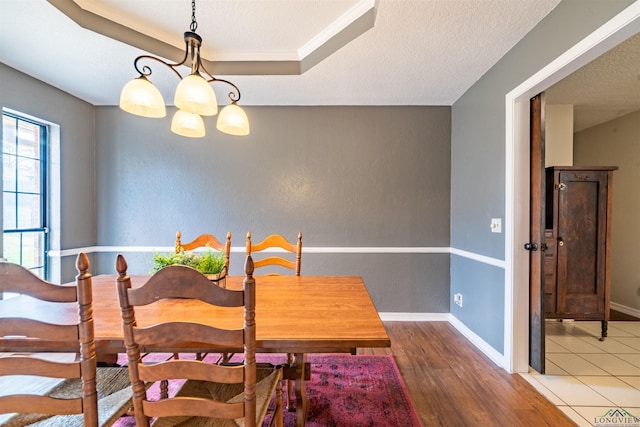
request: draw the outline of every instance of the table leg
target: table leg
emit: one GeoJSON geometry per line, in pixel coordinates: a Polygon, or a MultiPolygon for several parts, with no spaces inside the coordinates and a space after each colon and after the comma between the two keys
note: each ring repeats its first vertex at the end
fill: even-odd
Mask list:
{"type": "Polygon", "coordinates": [[[309,403],[306,393],[306,380],[305,382],[306,375],[305,371],[306,367],[306,354],[302,353],[295,353],[295,367],[296,371],[295,388],[296,410],[296,427],[305,427],[309,403]]]}
{"type": "Polygon", "coordinates": [[[295,383],[295,379],[296,371],[295,373],[294,354],[292,353],[287,353],[287,360],[286,367],[294,369],[293,376],[289,375],[285,375],[286,383],[286,388],[285,407],[287,411],[291,412],[295,411],[292,404],[292,395],[294,392],[295,383]]]}

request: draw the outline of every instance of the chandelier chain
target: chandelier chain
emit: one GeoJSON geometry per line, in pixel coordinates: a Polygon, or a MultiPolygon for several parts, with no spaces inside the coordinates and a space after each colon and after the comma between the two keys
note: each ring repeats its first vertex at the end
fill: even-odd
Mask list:
{"type": "Polygon", "coordinates": [[[195,32],[197,28],[197,23],[195,13],[196,8],[195,4],[195,0],[192,0],[192,18],[190,26],[190,30],[193,32],[195,32]]]}

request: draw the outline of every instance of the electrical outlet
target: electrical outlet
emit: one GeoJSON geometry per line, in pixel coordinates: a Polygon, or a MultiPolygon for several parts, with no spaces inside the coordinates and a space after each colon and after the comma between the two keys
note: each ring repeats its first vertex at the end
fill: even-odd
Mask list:
{"type": "Polygon", "coordinates": [[[461,307],[462,307],[462,295],[460,293],[456,293],[454,296],[454,300],[455,304],[461,307]]]}
{"type": "Polygon", "coordinates": [[[491,221],[490,226],[492,234],[493,233],[501,233],[501,218],[492,218],[491,221]]]}

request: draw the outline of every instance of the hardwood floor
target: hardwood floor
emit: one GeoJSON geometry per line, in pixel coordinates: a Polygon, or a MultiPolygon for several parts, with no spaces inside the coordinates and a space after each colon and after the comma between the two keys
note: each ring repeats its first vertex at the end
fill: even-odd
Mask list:
{"type": "Polygon", "coordinates": [[[393,354],[421,420],[424,426],[537,426],[576,426],[557,407],[548,401],[518,374],[510,374],[496,365],[447,322],[384,322],[392,344],[391,349],[361,349],[360,354],[393,354]]]}

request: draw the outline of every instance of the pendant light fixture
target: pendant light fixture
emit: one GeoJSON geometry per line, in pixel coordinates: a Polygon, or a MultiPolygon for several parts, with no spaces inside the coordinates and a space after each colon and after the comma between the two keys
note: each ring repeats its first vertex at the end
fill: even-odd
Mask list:
{"type": "Polygon", "coordinates": [[[166,116],[165,102],[160,92],[148,78],[152,73],[151,67],[144,65],[141,70],[138,65],[139,60],[153,60],[170,68],[181,79],[175,91],[174,103],[178,110],[172,119],[171,130],[176,134],[188,137],[205,137],[205,128],[202,116],[212,116],[218,114],[218,106],[215,93],[210,83],[221,82],[229,85],[234,89],[227,95],[231,102],[220,111],[216,127],[220,131],[228,134],[242,136],[250,134],[249,123],[246,113],[237,104],[241,97],[239,88],[229,81],[217,78],[207,71],[201,61],[200,53],[201,37],[195,33],[197,26],[195,15],[195,0],[192,0],[192,19],[189,31],[184,33],[185,55],[181,62],[172,64],[154,56],[144,55],[137,57],[133,64],[140,76],[129,82],[123,87],[120,97],[120,108],[129,113],[145,117],[158,118],[166,116]],[[176,68],[187,64],[190,60],[191,73],[184,78],[176,68]]]}

